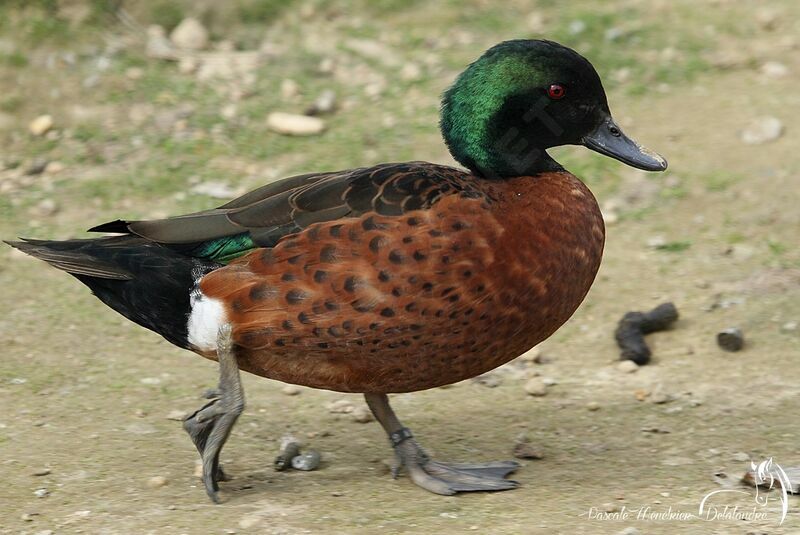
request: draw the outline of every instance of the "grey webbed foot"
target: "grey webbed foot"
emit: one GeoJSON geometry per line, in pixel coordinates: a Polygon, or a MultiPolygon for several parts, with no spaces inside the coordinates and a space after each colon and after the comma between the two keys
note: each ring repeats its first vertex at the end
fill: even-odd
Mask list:
{"type": "Polygon", "coordinates": [[[203,463],[203,481],[207,494],[213,502],[219,503],[218,493],[219,489],[218,482],[228,479],[219,462],[220,453],[236,421],[244,408],[244,398],[232,342],[230,325],[225,325],[220,328],[217,343],[217,355],[220,366],[220,379],[218,388],[205,393],[204,397],[213,399],[184,420],[183,427],[190,436],[200,455],[203,463]]]}
{"type": "Polygon", "coordinates": [[[402,426],[389,405],[387,396],[382,394],[366,394],[367,402],[376,418],[387,432],[397,458],[397,463],[391,472],[396,479],[401,468],[405,468],[414,483],[431,492],[443,495],[451,495],[460,492],[511,490],[520,486],[516,481],[504,479],[507,475],[515,471],[520,465],[514,461],[505,461],[482,463],[445,463],[432,460],[413,438],[409,429],[402,426]]]}

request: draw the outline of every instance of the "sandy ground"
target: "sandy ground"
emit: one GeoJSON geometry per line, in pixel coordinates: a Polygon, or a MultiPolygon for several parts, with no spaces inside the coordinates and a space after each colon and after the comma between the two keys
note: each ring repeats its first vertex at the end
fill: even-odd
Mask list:
{"type": "MultiPolygon", "coordinates": [[[[4,349],[0,364],[0,533],[611,533],[800,533],[800,500],[791,496],[782,526],[779,493],[772,493],[767,507],[756,506],[754,490],[736,484],[751,462],[771,458],[785,468],[800,465],[796,412],[800,402],[800,321],[799,182],[800,60],[796,49],[777,53],[790,72],[782,78],[765,78],[757,67],[713,71],[668,91],[633,97],[612,93],[610,103],[631,134],[669,157],[672,172],[666,177],[622,171],[620,185],[599,201],[610,211],[618,201],[621,218],[609,226],[604,264],[589,297],[570,322],[540,348],[545,364],[516,361],[492,373],[494,388],[471,380],[445,389],[394,396],[393,406],[425,447],[441,460],[474,461],[510,458],[517,437],[524,433],[544,458],[524,462],[515,477],[523,486],[511,492],[443,497],[425,493],[404,477],[393,481],[388,473],[389,447],[379,426],[328,412],[325,403],[344,398],[363,405],[360,397],[307,389],[292,397],[282,392],[282,384],[250,376],[243,377],[248,404],[222,455],[232,481],[222,484],[224,504],[211,505],[194,473],[196,452],[170,413],[193,410],[201,404],[200,392],[216,382],[216,365],[176,348],[108,311],[74,280],[36,261],[0,250],[0,336],[4,349]],[[644,310],[666,301],[674,301],[681,315],[673,330],[649,336],[654,362],[630,374],[617,370],[613,329],[627,310],[644,310]],[[276,472],[271,468],[280,437],[291,432],[322,453],[323,465],[315,472],[276,472]],[[781,118],[786,130],[778,140],[759,145],[743,144],[738,133],[761,115],[781,118]],[[715,332],[732,325],[742,328],[748,343],[740,353],[724,353],[715,344],[715,332]],[[721,488],[747,491],[714,495],[712,517],[681,519],[652,518],[665,513],[696,515],[703,496],[721,488]],[[528,397],[522,386],[532,373],[554,380],[545,397],[528,397]],[[726,518],[725,506],[759,514],[748,520],[726,518]],[[154,487],[147,482],[160,475],[166,484],[154,487]]],[[[99,222],[71,206],[57,221],[60,236],[99,222]]],[[[16,211],[0,225],[3,239],[21,233],[25,213],[16,211]]],[[[785,1],[784,14],[797,10],[785,1]]],[[[603,177],[585,177],[593,185],[603,177]]]]}

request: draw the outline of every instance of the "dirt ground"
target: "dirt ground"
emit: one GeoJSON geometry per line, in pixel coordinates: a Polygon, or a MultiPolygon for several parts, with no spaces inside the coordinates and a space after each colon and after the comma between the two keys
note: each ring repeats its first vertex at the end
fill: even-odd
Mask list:
{"type": "Polygon", "coordinates": [[[772,491],[767,506],[757,505],[754,490],[737,483],[750,464],[771,458],[783,468],[800,466],[797,409],[800,405],[800,152],[800,4],[792,0],[754,1],[573,3],[527,2],[405,3],[386,1],[372,3],[320,2],[278,8],[271,2],[243,2],[237,20],[229,13],[215,14],[209,3],[176,3],[177,14],[157,3],[134,2],[129,13],[142,26],[200,13],[215,42],[229,38],[238,49],[260,48],[267,59],[256,70],[207,81],[171,62],[146,56],[143,33],[91,11],[97,3],[63,2],[55,24],[49,9],[0,5],[0,237],[78,237],[89,226],[116,218],[155,217],[215,206],[225,197],[288,174],[414,158],[449,163],[436,129],[437,97],[464,65],[493,43],[507,38],[549,36],[576,47],[592,59],[607,84],[612,110],[630,135],[668,157],[670,169],[665,175],[645,175],[573,146],[554,153],[593,188],[609,220],[604,263],[588,298],[569,323],[540,347],[537,362],[520,358],[480,380],[392,398],[395,410],[436,458],[455,461],[506,460],[523,434],[544,458],[522,461],[514,492],[440,497],[388,475],[389,448],[380,426],[330,412],[325,404],[344,398],[363,406],[361,397],[302,388],[291,397],[278,382],[244,376],[247,405],[221,457],[233,480],[222,484],[223,505],[210,504],[195,473],[196,452],[174,416],[200,406],[200,393],[217,382],[217,365],[180,350],[111,312],[71,277],[7,249],[0,251],[0,468],[0,533],[605,533],[800,534],[800,499],[788,496],[788,514],[781,524],[781,496],[772,491]],[[647,310],[664,301],[675,302],[681,317],[672,330],[648,336],[654,361],[631,374],[619,371],[613,333],[617,320],[628,310],[647,310]],[[341,105],[320,137],[288,138],[267,131],[264,118],[269,111],[301,111],[324,89],[333,88],[341,105]],[[271,466],[281,437],[291,433],[324,455],[320,470],[275,472],[271,466]],[[743,330],[747,343],[741,352],[727,353],[716,346],[715,333],[733,325],[743,330]],[[762,144],[746,143],[742,138],[766,117],[778,118],[783,127],[762,144]],[[522,386],[534,374],[548,380],[547,396],[528,396],[522,386]],[[34,136],[28,123],[41,114],[53,115],[52,133],[34,136]],[[743,490],[713,495],[711,515],[697,515],[701,499],[716,490],[743,490]]]}

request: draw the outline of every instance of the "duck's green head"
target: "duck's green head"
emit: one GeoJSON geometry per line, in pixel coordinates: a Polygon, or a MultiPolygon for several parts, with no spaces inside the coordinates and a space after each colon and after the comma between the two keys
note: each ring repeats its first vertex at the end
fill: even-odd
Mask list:
{"type": "Polygon", "coordinates": [[[465,70],[444,94],[441,113],[442,134],[453,156],[471,171],[487,177],[497,178],[527,175],[561,168],[545,152],[547,148],[568,144],[579,144],[638,168],[653,171],[663,171],[667,166],[666,160],[657,154],[642,147],[625,135],[612,119],[600,78],[591,63],[573,50],[553,42],[537,40],[514,40],[501,43],[491,48],[465,70]]]}

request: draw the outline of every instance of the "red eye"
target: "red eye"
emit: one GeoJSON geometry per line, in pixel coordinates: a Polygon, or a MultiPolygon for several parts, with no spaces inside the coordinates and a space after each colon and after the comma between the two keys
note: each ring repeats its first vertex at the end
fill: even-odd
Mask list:
{"type": "Polygon", "coordinates": [[[558,100],[564,98],[566,94],[566,91],[563,85],[557,84],[551,84],[547,91],[548,97],[554,100],[558,100]]]}

